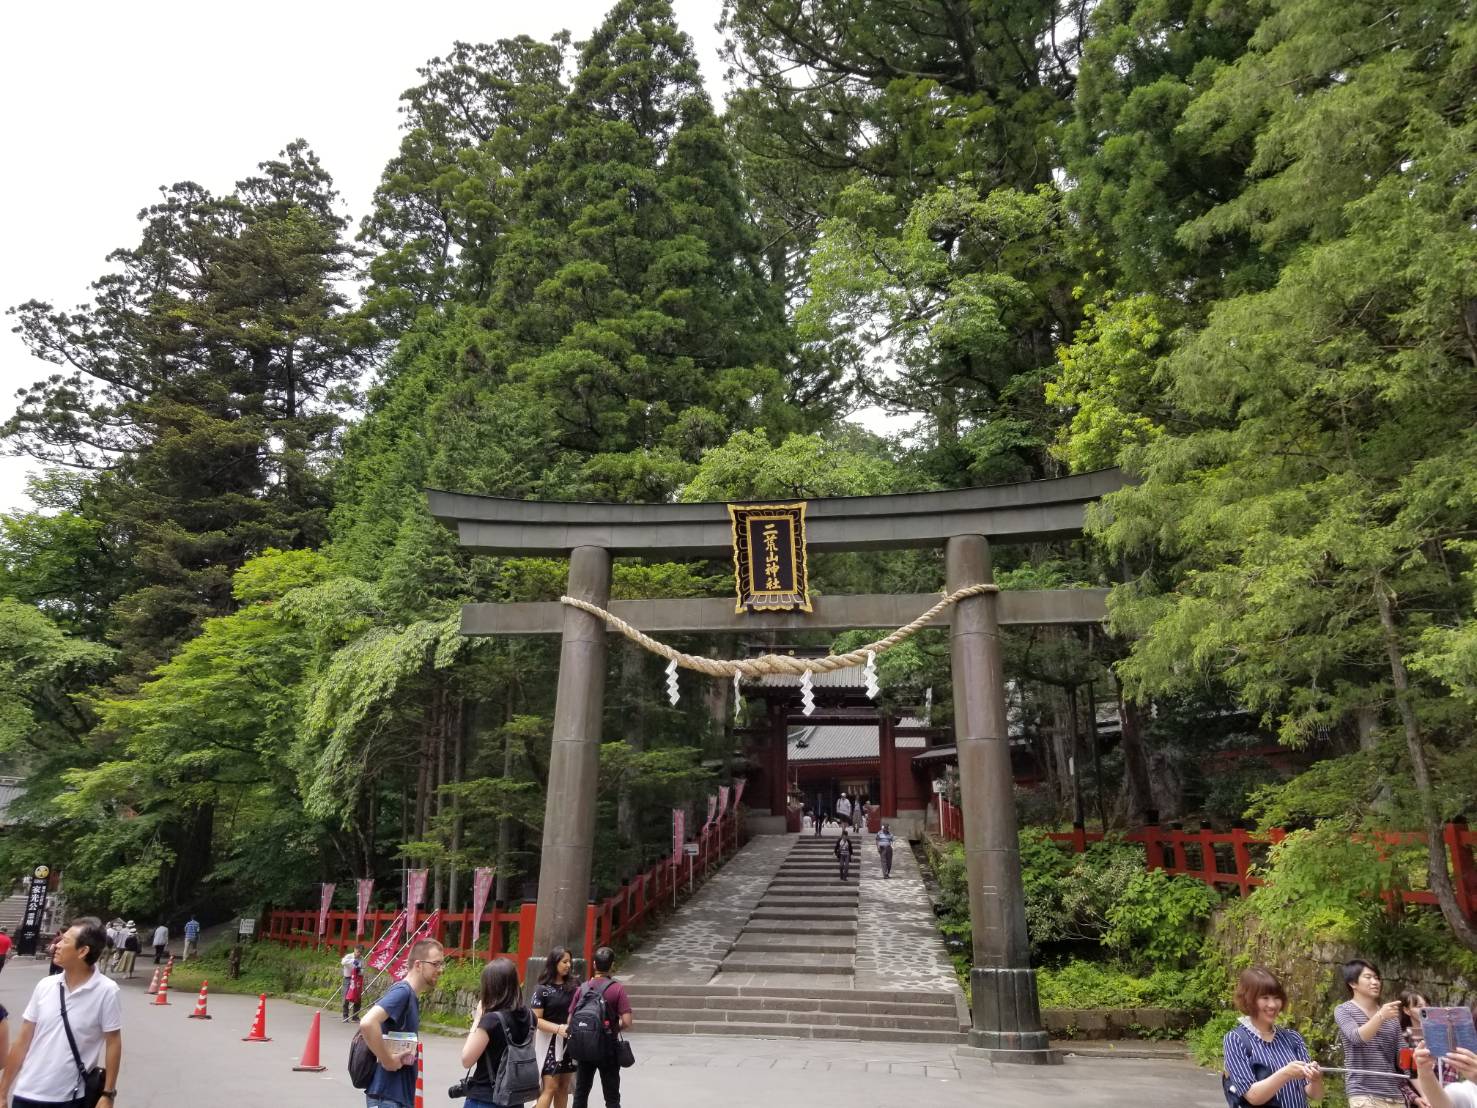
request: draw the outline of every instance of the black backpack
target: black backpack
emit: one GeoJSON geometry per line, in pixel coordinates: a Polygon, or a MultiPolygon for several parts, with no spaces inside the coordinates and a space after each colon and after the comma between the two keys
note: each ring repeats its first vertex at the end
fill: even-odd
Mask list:
{"type": "Polygon", "coordinates": [[[493,1091],[493,1103],[505,1105],[523,1105],[538,1098],[541,1087],[541,1073],[534,1040],[534,1021],[530,1012],[528,1031],[522,1043],[515,1042],[512,1036],[512,1021],[509,1013],[498,1010],[495,1014],[502,1028],[505,1045],[496,1070],[490,1081],[493,1091]]]}
{"type": "Polygon", "coordinates": [[[599,1062],[608,1057],[611,1047],[611,1033],[604,995],[613,979],[607,978],[600,982],[592,982],[586,985],[578,1005],[568,1020],[567,1054],[577,1062],[599,1062]]]}
{"type": "Polygon", "coordinates": [[[348,1064],[348,1071],[352,1086],[357,1089],[367,1089],[373,1078],[377,1064],[377,1060],[365,1041],[362,1031],[356,1031],[350,1045],[348,1064]]]}

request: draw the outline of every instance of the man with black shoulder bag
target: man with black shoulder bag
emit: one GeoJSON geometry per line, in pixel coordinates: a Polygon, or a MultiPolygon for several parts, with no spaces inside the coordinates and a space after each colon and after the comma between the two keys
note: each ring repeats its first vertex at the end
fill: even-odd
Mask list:
{"type": "Polygon", "coordinates": [[[37,984],[23,1014],[21,1027],[0,1079],[0,1108],[114,1108],[117,1078],[121,1062],[121,1006],[119,985],[96,968],[107,947],[106,932],[97,917],[78,918],[58,940],[52,957],[62,973],[45,977],[37,984]]]}

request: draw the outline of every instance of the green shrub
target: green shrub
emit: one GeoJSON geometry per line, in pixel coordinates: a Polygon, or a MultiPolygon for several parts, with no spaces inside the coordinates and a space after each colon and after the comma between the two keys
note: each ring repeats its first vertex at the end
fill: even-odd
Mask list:
{"type": "Polygon", "coordinates": [[[1190,969],[1163,968],[1146,975],[1139,975],[1124,967],[1073,958],[1057,967],[1043,967],[1038,972],[1038,994],[1042,1007],[1074,1009],[1095,1008],[1161,1008],[1179,1011],[1202,1012],[1218,1007],[1224,1000],[1224,975],[1213,967],[1197,967],[1190,969]]]}
{"type": "Polygon", "coordinates": [[[1233,1010],[1222,1010],[1216,1012],[1187,1038],[1187,1045],[1195,1062],[1202,1066],[1220,1068],[1223,1064],[1223,1037],[1238,1023],[1239,1013],[1233,1010]]]}
{"type": "Polygon", "coordinates": [[[1102,939],[1104,945],[1141,967],[1147,968],[1183,965],[1200,956],[1204,945],[1205,925],[1220,899],[1213,890],[1195,878],[1183,876],[1172,877],[1159,870],[1145,871],[1133,874],[1107,912],[1109,927],[1102,939]]]}
{"type": "Polygon", "coordinates": [[[1064,942],[1100,941],[1109,926],[1109,913],[1128,883],[1145,869],[1142,848],[1113,837],[1091,844],[1083,854],[1072,854],[1039,829],[1026,829],[1020,835],[1027,922],[1033,949],[1064,942]]]}

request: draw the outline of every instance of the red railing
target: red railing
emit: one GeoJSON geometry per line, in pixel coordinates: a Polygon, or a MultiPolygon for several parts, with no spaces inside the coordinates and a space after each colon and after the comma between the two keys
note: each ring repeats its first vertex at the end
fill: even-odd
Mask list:
{"type": "MultiPolygon", "coordinates": [[[[665,907],[670,908],[689,885],[696,887],[714,867],[737,851],[746,837],[742,815],[731,809],[723,818],[703,828],[696,841],[697,854],[661,860],[602,901],[588,905],[583,954],[588,963],[597,947],[618,943],[665,907]]],[[[536,920],[536,904],[525,903],[515,910],[485,910],[474,946],[471,910],[442,914],[433,936],[444,945],[449,958],[513,958],[522,977],[528,959],[538,953],[531,948],[536,920]]],[[[398,916],[398,911],[378,910],[367,912],[364,936],[357,935],[357,912],[350,910],[329,911],[324,935],[317,936],[318,910],[271,910],[263,921],[258,937],[292,947],[332,950],[340,954],[360,942],[368,946],[380,938],[398,916]]]]}
{"type": "MultiPolygon", "coordinates": [[[[1236,828],[1222,833],[1206,829],[1196,831],[1150,826],[1123,835],[1123,840],[1144,846],[1146,867],[1198,879],[1213,887],[1235,887],[1243,895],[1266,882],[1254,870],[1267,848],[1287,837],[1285,830],[1276,827],[1260,834],[1236,828]]],[[[1464,823],[1445,823],[1442,835],[1459,903],[1469,918],[1477,919],[1477,833],[1464,823]]],[[[940,796],[937,805],[930,805],[930,826],[942,838],[963,841],[961,809],[940,796]]],[[[1051,832],[1048,837],[1079,854],[1091,843],[1101,841],[1104,833],[1077,827],[1068,832],[1051,832]]],[[[1380,844],[1393,847],[1425,846],[1427,836],[1420,832],[1379,832],[1375,837],[1380,844]]],[[[1398,899],[1405,903],[1436,905],[1435,895],[1429,889],[1408,889],[1399,892],[1398,899]]],[[[1395,893],[1384,896],[1393,907],[1395,893]]]]}

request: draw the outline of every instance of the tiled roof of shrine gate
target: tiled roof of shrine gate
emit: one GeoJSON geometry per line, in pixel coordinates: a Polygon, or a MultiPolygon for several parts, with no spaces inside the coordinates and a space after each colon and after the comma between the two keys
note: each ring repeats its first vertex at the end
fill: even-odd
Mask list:
{"type": "MultiPolygon", "coordinates": [[[[788,759],[792,762],[819,762],[878,759],[880,751],[879,729],[876,721],[862,717],[856,724],[838,725],[832,724],[792,727],[789,732],[788,759]]],[[[927,748],[927,739],[921,736],[899,736],[894,740],[898,749],[921,749],[927,748]]],[[[897,722],[904,727],[926,727],[926,721],[914,718],[903,718],[897,722]]]]}

